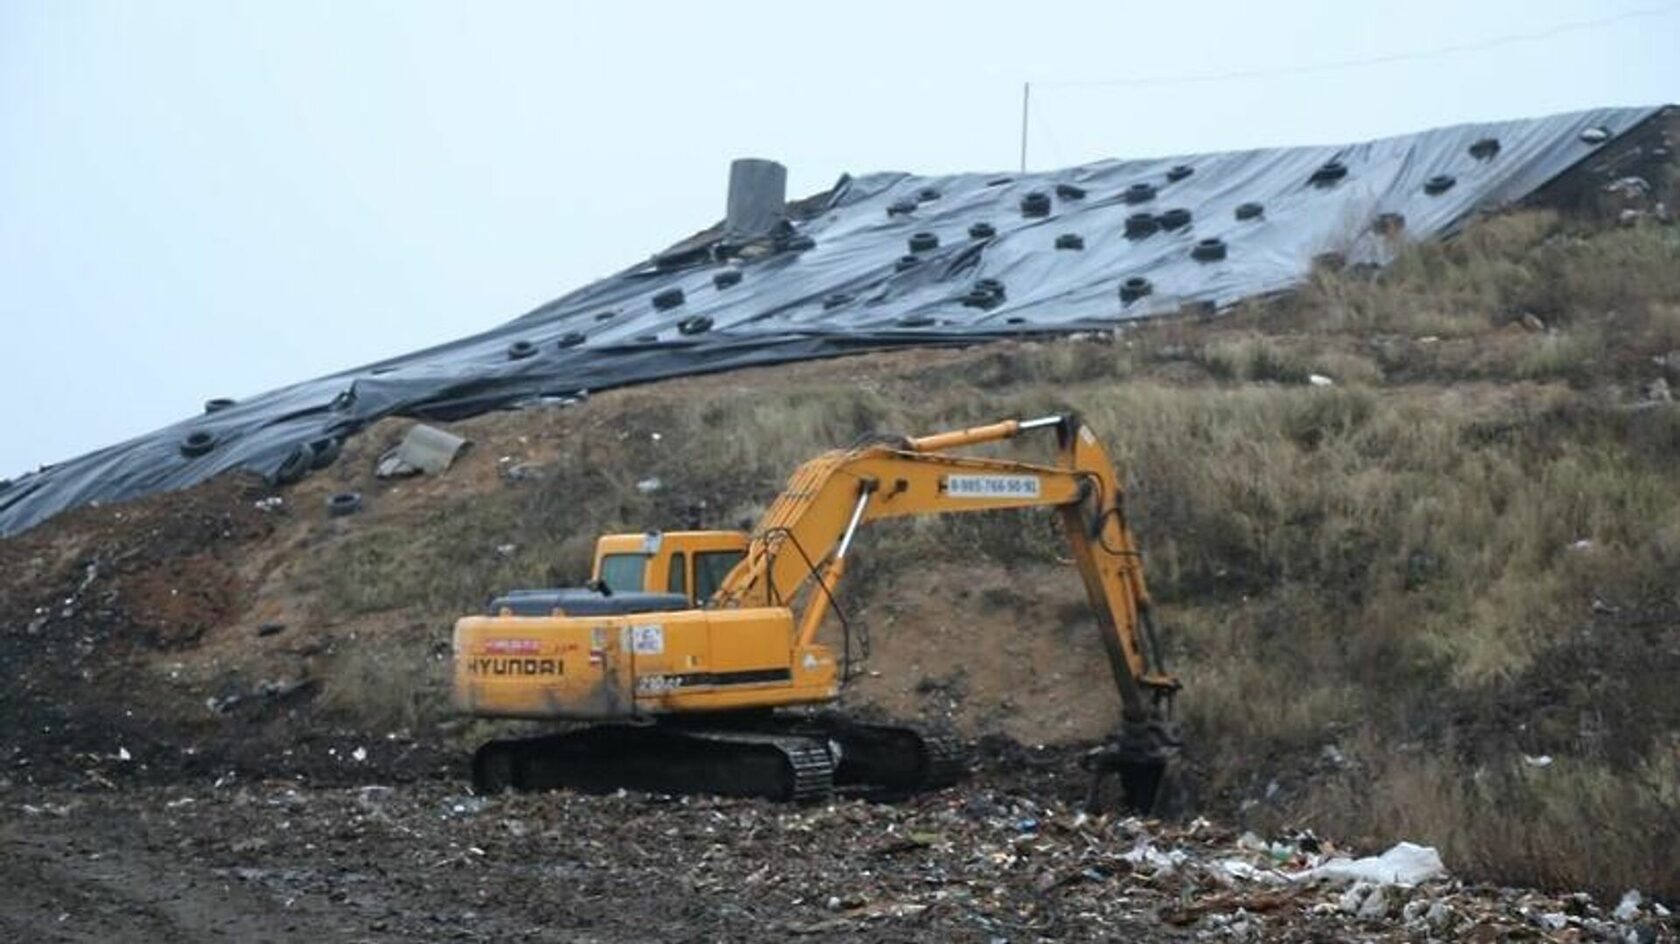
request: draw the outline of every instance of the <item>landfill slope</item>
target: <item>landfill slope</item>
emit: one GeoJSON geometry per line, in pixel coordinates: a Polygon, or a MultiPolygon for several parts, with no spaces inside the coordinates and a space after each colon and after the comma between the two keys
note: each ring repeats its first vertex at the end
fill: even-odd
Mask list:
{"type": "Polygon", "coordinates": [[[1649,132],[1661,108],[1603,108],[1541,118],[1463,125],[1353,144],[1107,161],[1030,174],[967,173],[936,176],[878,173],[844,178],[823,198],[799,204],[790,227],[758,245],[728,245],[717,228],[669,253],[564,295],[498,327],[466,338],[233,402],[207,390],[207,413],[0,485],[0,535],[15,533],[68,508],[180,488],[237,467],[288,483],[331,461],[345,440],[387,415],[456,419],[515,404],[686,375],[898,347],[946,345],[1003,337],[1088,330],[1193,309],[1214,308],[1290,288],[1326,256],[1354,266],[1383,264],[1400,243],[1451,234],[1476,212],[1513,205],[1560,181],[1568,172],[1605,154],[1590,181],[1642,171],[1651,151],[1629,144],[1649,132]]]}

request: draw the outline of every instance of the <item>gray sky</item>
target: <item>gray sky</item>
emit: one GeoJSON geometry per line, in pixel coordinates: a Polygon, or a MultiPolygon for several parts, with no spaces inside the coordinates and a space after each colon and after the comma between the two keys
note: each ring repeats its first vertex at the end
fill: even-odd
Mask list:
{"type": "Polygon", "coordinates": [[[1001,3],[751,3],[103,2],[0,0],[0,475],[71,457],[194,414],[208,396],[242,396],[478,331],[639,259],[721,217],[728,160],[752,154],[786,162],[793,196],[826,188],[841,172],[1007,170],[1018,162],[1021,82],[1035,83],[1030,165],[1040,169],[1096,159],[1363,139],[1463,121],[1523,117],[1596,106],[1680,101],[1680,4],[1669,0],[1423,2],[1377,5],[1353,2],[1001,3]],[[1477,48],[1350,68],[1211,81],[1085,86],[1064,83],[1288,69],[1469,45],[1477,48]]]}

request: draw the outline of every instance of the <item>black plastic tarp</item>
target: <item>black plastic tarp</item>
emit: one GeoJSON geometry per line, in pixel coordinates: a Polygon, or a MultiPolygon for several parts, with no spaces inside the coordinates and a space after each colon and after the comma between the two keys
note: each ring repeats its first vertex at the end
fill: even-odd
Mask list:
{"type": "Polygon", "coordinates": [[[773,244],[736,247],[703,243],[591,284],[483,334],[259,395],[23,477],[0,488],[0,535],[15,533],[67,508],[184,487],[239,467],[288,481],[337,455],[335,442],[390,414],[449,419],[546,398],[689,374],[904,346],[951,344],[1028,333],[1082,331],[1179,311],[1187,305],[1219,307],[1298,284],[1326,252],[1355,264],[1384,262],[1398,239],[1434,238],[1451,232],[1474,212],[1521,200],[1651,117],[1657,108],[1612,108],[1525,120],[1458,126],[1350,145],[1267,149],[1144,160],[1109,160],[1051,172],[919,176],[885,172],[842,180],[817,212],[784,228],[773,244]]]}

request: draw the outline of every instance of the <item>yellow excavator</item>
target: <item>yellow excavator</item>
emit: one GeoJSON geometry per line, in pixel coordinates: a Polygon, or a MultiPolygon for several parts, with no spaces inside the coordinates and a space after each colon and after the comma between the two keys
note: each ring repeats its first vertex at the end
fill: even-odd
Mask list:
{"type": "Polygon", "coordinates": [[[908,725],[866,723],[816,709],[835,703],[854,666],[849,626],[839,649],[818,641],[861,527],[882,518],[1037,507],[1056,508],[1086,589],[1123,709],[1118,736],[1088,758],[1093,802],[1105,777],[1118,774],[1128,807],[1148,811],[1180,742],[1170,712],[1180,682],[1164,670],[1136,542],[1124,516],[1121,483],[1104,447],[1076,415],[1058,415],[917,437],[873,437],[802,464],[752,532],[702,531],[605,535],[598,540],[592,581],[584,588],[512,591],[491,601],[486,614],[459,619],[453,636],[454,706],[468,715],[584,722],[558,734],[487,742],[473,757],[474,790],[572,788],[592,792],[631,789],[808,800],[841,791],[880,797],[948,786],[960,777],[966,760],[955,739],[908,725]],[[1052,430],[1058,445],[1053,465],[958,454],[957,449],[1052,430]]]}

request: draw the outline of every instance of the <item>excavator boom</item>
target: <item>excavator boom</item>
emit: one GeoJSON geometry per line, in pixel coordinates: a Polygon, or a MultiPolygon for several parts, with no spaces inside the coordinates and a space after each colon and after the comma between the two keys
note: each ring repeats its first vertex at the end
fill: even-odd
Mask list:
{"type": "Polygon", "coordinates": [[[720,606],[777,606],[793,600],[808,579],[820,584],[800,622],[799,643],[810,644],[838,584],[850,540],[862,524],[884,518],[1039,507],[1058,508],[1073,555],[1097,618],[1114,679],[1128,716],[1144,717],[1149,692],[1176,690],[1178,682],[1162,672],[1142,625],[1150,605],[1139,552],[1123,513],[1121,483],[1109,457],[1091,430],[1070,414],[1028,421],[1011,420],[976,428],[830,452],[800,467],[755,531],[745,558],[726,579],[716,598],[720,606]],[[1057,431],[1059,460],[1053,465],[949,454],[949,450],[1012,438],[1037,428],[1057,431]]]}

